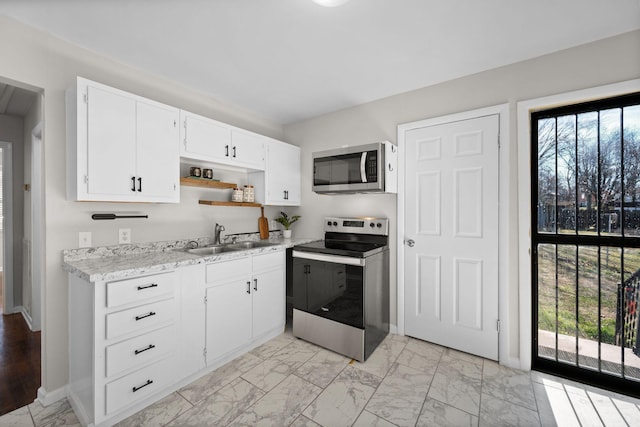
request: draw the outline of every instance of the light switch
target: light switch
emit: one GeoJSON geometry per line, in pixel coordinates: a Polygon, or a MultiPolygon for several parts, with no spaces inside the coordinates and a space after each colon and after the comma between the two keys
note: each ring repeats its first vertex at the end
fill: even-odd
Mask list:
{"type": "Polygon", "coordinates": [[[92,233],[90,232],[79,232],[79,248],[91,247],[92,245],[92,233]]]}
{"type": "Polygon", "coordinates": [[[131,242],[131,229],[126,228],[128,229],[119,229],[119,244],[130,244],[131,242]]]}

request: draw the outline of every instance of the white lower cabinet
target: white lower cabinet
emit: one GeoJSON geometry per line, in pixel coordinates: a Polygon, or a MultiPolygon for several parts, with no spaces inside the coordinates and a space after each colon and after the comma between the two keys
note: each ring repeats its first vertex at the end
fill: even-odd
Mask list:
{"type": "Polygon", "coordinates": [[[69,273],[69,381],[66,395],[82,425],[111,426],[244,352],[283,332],[285,321],[285,251],[263,254],[249,255],[233,260],[182,267],[172,271],[120,280],[89,282],[69,273]]]}
{"type": "Polygon", "coordinates": [[[138,278],[113,281],[88,282],[69,274],[69,383],[67,392],[69,400],[82,424],[109,425],[109,420],[121,411],[140,405],[153,394],[165,389],[177,380],[178,354],[176,347],[178,340],[177,329],[180,317],[178,274],[175,270],[138,278]]]}
{"type": "Polygon", "coordinates": [[[259,341],[269,334],[283,332],[285,321],[285,266],[284,251],[249,256],[239,259],[214,263],[207,265],[206,274],[207,278],[206,301],[206,356],[207,364],[214,363],[224,357],[259,341]]]}
{"type": "Polygon", "coordinates": [[[241,347],[250,341],[252,337],[251,319],[252,315],[252,302],[248,277],[223,283],[207,288],[206,293],[206,359],[208,364],[233,350],[241,347]]]}
{"type": "Polygon", "coordinates": [[[175,382],[175,373],[176,367],[174,358],[167,358],[135,371],[130,374],[106,384],[106,413],[111,414],[125,407],[136,403],[151,395],[168,387],[175,382]]]}

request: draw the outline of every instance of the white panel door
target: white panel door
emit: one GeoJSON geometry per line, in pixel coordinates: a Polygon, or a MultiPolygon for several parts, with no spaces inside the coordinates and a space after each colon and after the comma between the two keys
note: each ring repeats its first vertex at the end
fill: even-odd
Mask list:
{"type": "Polygon", "coordinates": [[[498,182],[499,150],[498,145],[499,115],[476,118],[406,131],[405,170],[405,229],[407,242],[414,244],[405,246],[405,331],[407,335],[491,359],[498,360],[498,182]]]}
{"type": "Polygon", "coordinates": [[[206,360],[208,365],[218,358],[248,343],[252,337],[252,308],[251,283],[248,278],[245,280],[239,279],[217,286],[207,288],[206,293],[207,302],[206,311],[206,360]]]}
{"type": "Polygon", "coordinates": [[[283,269],[279,269],[268,272],[254,275],[252,284],[253,304],[253,326],[252,331],[253,339],[276,328],[283,327],[285,322],[285,278],[283,269]]]}
{"type": "Polygon", "coordinates": [[[181,155],[187,157],[203,158],[208,160],[226,162],[230,158],[231,150],[231,130],[229,126],[219,122],[204,117],[189,113],[183,111],[182,128],[183,134],[181,148],[181,155]]]}
{"type": "Polygon", "coordinates": [[[178,126],[179,114],[178,110],[167,106],[162,106],[149,103],[137,102],[137,168],[138,190],[145,201],[163,202],[179,202],[179,180],[180,176],[179,145],[179,135],[178,126]]]}
{"type": "Polygon", "coordinates": [[[265,166],[264,145],[266,138],[259,135],[247,132],[237,129],[232,129],[232,141],[230,155],[230,161],[236,163],[236,162],[251,168],[258,170],[264,170],[265,166]]]}
{"type": "Polygon", "coordinates": [[[136,174],[136,162],[135,158],[136,142],[136,101],[132,98],[100,88],[88,86],[87,134],[87,158],[88,164],[87,191],[90,195],[101,196],[122,195],[133,198],[132,185],[132,179],[136,174]]]}
{"type": "Polygon", "coordinates": [[[292,145],[275,141],[270,141],[267,146],[267,166],[265,171],[266,177],[266,197],[265,204],[283,206],[299,206],[301,199],[300,156],[300,148],[292,145]]]}

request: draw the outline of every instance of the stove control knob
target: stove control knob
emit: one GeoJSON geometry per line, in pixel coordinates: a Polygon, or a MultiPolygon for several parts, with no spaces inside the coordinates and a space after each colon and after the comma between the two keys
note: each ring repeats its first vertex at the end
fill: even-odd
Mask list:
{"type": "Polygon", "coordinates": [[[378,223],[376,224],[377,228],[381,228],[382,226],[382,224],[380,223],[378,223]]]}
{"type": "Polygon", "coordinates": [[[375,225],[374,223],[370,223],[370,227],[372,228],[376,226],[375,225]]]}
{"type": "Polygon", "coordinates": [[[330,222],[329,220],[327,223],[327,226],[331,226],[332,224],[331,220],[330,222]]]}
{"type": "Polygon", "coordinates": [[[333,226],[337,226],[338,224],[335,220],[333,223],[333,226]]]}

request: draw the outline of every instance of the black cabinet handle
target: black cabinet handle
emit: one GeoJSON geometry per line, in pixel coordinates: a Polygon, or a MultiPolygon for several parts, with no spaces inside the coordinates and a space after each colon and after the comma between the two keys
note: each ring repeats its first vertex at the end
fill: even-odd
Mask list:
{"type": "Polygon", "coordinates": [[[151,344],[147,347],[142,349],[138,349],[134,351],[134,354],[137,355],[144,352],[155,348],[155,345],[151,344]]]}
{"type": "Polygon", "coordinates": [[[289,199],[289,195],[287,190],[285,190],[284,193],[284,199],[287,200],[289,199]]]}
{"type": "Polygon", "coordinates": [[[234,146],[233,149],[233,156],[231,157],[236,158],[236,146],[234,146]]]}
{"type": "Polygon", "coordinates": [[[136,387],[134,386],[132,389],[134,393],[147,386],[152,384],[154,382],[151,380],[147,380],[146,383],[140,386],[136,387]]]}
{"type": "Polygon", "coordinates": [[[258,279],[256,278],[254,278],[254,291],[257,291],[258,289],[258,279]]]}
{"type": "Polygon", "coordinates": [[[225,156],[228,157],[229,155],[229,145],[225,145],[225,156]]]}
{"type": "Polygon", "coordinates": [[[138,179],[138,192],[141,192],[142,190],[142,179],[140,176],[138,179]]]}
{"type": "Polygon", "coordinates": [[[250,294],[251,292],[251,285],[250,281],[247,281],[247,294],[250,294]]]}
{"type": "Polygon", "coordinates": [[[138,321],[148,317],[156,315],[156,314],[157,313],[152,311],[148,313],[143,315],[137,316],[135,318],[136,321],[138,321]]]}
{"type": "Polygon", "coordinates": [[[152,283],[152,284],[144,286],[139,286],[138,285],[137,290],[142,290],[151,288],[158,287],[158,284],[154,283],[152,283]]]}
{"type": "Polygon", "coordinates": [[[131,177],[132,185],[131,191],[135,191],[134,192],[136,191],[135,186],[135,176],[133,177],[131,177]]]}

